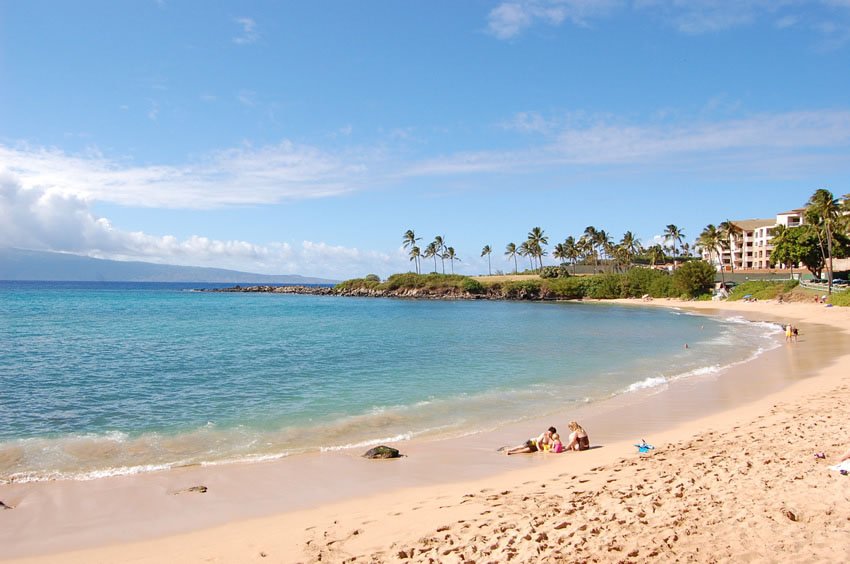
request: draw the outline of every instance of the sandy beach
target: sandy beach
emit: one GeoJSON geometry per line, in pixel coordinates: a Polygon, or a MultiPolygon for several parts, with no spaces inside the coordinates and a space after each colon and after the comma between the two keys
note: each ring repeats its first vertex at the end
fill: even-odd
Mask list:
{"type": "Polygon", "coordinates": [[[637,307],[679,307],[711,315],[735,313],[748,319],[795,323],[802,332],[798,343],[786,344],[728,374],[691,381],[642,398],[617,401],[574,416],[584,422],[598,448],[582,453],[509,457],[495,454],[496,447],[534,432],[546,421],[534,421],[467,439],[400,445],[409,457],[396,461],[365,461],[353,455],[306,456],[295,465],[284,461],[187,469],[83,482],[58,482],[0,485],[0,500],[14,509],[0,510],[0,558],[15,562],[404,562],[675,561],[778,561],[833,562],[850,560],[850,478],[828,469],[850,445],[850,310],[807,303],[725,303],[622,300],[637,307]],[[657,447],[648,454],[638,454],[632,443],[638,432],[657,447]],[[190,489],[203,484],[206,493],[190,489]],[[812,456],[824,451],[826,460],[812,456]]]}

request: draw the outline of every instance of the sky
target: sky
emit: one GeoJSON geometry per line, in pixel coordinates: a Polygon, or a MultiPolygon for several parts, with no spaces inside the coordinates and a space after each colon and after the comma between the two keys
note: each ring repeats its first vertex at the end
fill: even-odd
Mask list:
{"type": "Polygon", "coordinates": [[[404,231],[413,229],[424,245],[441,234],[461,259],[454,271],[470,275],[488,272],[480,250],[490,244],[493,270],[513,270],[503,253],[508,242],[522,243],[531,227],[542,226],[552,245],[593,225],[618,240],[627,229],[651,245],[672,222],[693,242],[705,225],[730,219],[765,218],[801,206],[818,187],[840,195],[850,192],[850,0],[433,0],[421,2],[141,0],[115,1],[0,0],[0,246],[68,252],[95,257],[226,268],[270,274],[298,274],[341,279],[375,273],[384,276],[413,268],[401,244],[404,231]]]}

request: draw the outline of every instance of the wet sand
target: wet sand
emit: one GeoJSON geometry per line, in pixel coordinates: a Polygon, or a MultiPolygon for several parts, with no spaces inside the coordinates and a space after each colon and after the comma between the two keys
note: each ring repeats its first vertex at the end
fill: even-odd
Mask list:
{"type": "MultiPolygon", "coordinates": [[[[394,461],[365,461],[353,453],[324,453],[265,463],[183,469],[159,473],[79,482],[0,485],[0,500],[16,508],[0,512],[1,558],[40,556],[36,561],[102,562],[132,561],[340,561],[346,558],[425,561],[502,560],[534,561],[544,557],[609,561],[663,557],[710,561],[709,555],[695,550],[722,537],[726,558],[746,557],[749,549],[767,560],[778,545],[809,560],[814,553],[779,539],[821,543],[811,532],[826,529],[845,534],[843,542],[833,538],[832,547],[848,554],[848,503],[828,494],[849,491],[850,481],[832,484],[840,477],[814,462],[810,450],[825,450],[833,457],[850,438],[845,424],[850,368],[850,311],[807,304],[722,304],[722,312],[739,312],[747,318],[783,322],[793,318],[801,329],[800,340],[722,374],[697,377],[542,420],[528,422],[459,440],[421,441],[398,445],[409,457],[394,461]],[[600,448],[578,454],[505,457],[495,452],[500,445],[515,444],[552,424],[564,427],[570,418],[581,419],[600,448]],[[767,532],[761,529],[788,525],[767,507],[791,505],[800,530],[767,532]],[[756,549],[732,537],[742,529],[726,523],[732,517],[766,539],[756,549]],[[650,456],[639,457],[631,444],[642,437],[659,447],[650,456]],[[654,535],[646,551],[621,539],[654,535]],[[175,493],[196,485],[207,486],[207,493],[175,493]],[[725,506],[740,507],[740,515],[727,516],[725,506]],[[806,441],[788,440],[791,433],[804,433],[806,441]],[[698,509],[703,505],[716,516],[710,520],[698,509]],[[819,499],[805,505],[802,491],[819,499]]],[[[674,304],[716,315],[716,304],[674,304]]]]}

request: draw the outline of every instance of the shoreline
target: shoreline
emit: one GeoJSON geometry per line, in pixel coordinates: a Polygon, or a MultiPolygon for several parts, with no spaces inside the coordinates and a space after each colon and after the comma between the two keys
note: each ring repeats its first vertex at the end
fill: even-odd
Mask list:
{"type": "MultiPolygon", "coordinates": [[[[318,455],[304,461],[302,470],[311,473],[327,468],[329,459],[336,472],[343,472],[351,479],[390,485],[391,494],[366,495],[362,494],[343,500],[322,499],[317,488],[305,492],[305,505],[281,514],[273,500],[264,504],[262,497],[240,488],[234,488],[227,482],[251,479],[260,488],[288,487],[306,477],[303,472],[284,473],[284,463],[262,463],[228,468],[200,469],[192,468],[153,475],[103,479],[99,488],[84,486],[92,483],[78,483],[75,487],[58,483],[47,483],[40,487],[30,484],[22,484],[19,491],[11,494],[56,501],[57,492],[72,499],[76,496],[88,497],[90,502],[116,493],[122,501],[137,504],[134,511],[123,510],[127,518],[133,529],[129,534],[104,533],[109,530],[104,518],[91,517],[92,521],[78,524],[81,529],[88,527],[88,536],[75,534],[76,544],[65,537],[49,546],[39,543],[46,560],[89,561],[130,559],[143,561],[167,554],[180,555],[181,559],[198,560],[211,554],[222,554],[226,562],[248,559],[250,552],[232,552],[245,545],[240,536],[231,537],[230,528],[239,528],[249,538],[258,538],[267,527],[276,527],[286,523],[303,523],[312,519],[320,529],[326,517],[370,513],[364,506],[375,507],[395,505],[402,511],[411,504],[424,507],[449,491],[468,490],[483,487],[506,488],[513,484],[566,472],[575,476],[601,464],[610,464],[618,457],[633,455],[632,441],[615,437],[613,431],[606,431],[601,421],[607,416],[623,417],[631,408],[633,418],[637,415],[644,419],[646,414],[634,414],[634,406],[609,406],[611,410],[598,414],[600,422],[588,427],[595,442],[602,442],[604,447],[580,455],[570,454],[551,457],[540,456],[521,457],[519,461],[513,456],[509,466],[505,461],[508,457],[496,458],[488,455],[492,442],[512,434],[538,428],[539,422],[528,422],[495,432],[488,438],[476,437],[476,445],[472,448],[462,440],[442,441],[437,449],[427,441],[411,446],[414,457],[402,461],[363,463],[351,456],[341,455],[331,457],[318,455]],[[210,494],[188,494],[163,498],[162,494],[190,487],[201,477],[210,485],[210,494]],[[171,512],[160,528],[133,520],[132,514],[162,515],[171,512]],[[452,475],[444,482],[427,475],[429,465],[450,465],[452,475]],[[222,532],[220,519],[199,518],[199,507],[206,514],[211,508],[228,515],[223,521],[232,523],[222,532]],[[428,457],[430,451],[430,459],[418,465],[410,461],[428,457]],[[186,520],[196,519],[192,526],[186,527],[186,520]],[[254,504],[251,508],[233,506],[254,504]],[[81,548],[84,552],[67,552],[81,548]],[[214,548],[202,548],[208,544],[214,548]]],[[[834,364],[825,361],[822,367],[792,366],[797,375],[808,370],[819,372],[821,377],[806,379],[764,396],[763,389],[750,391],[763,397],[710,414],[669,426],[670,418],[655,422],[659,429],[667,422],[669,429],[654,431],[651,439],[657,446],[664,440],[684,440],[705,423],[750,414],[755,409],[763,409],[771,398],[786,398],[792,388],[813,386],[817,381],[828,386],[835,383],[836,376],[825,380],[824,376],[835,372],[834,364]]],[[[618,300],[614,303],[670,307],[706,313],[739,313],[777,322],[776,312],[769,311],[768,304],[687,302],[660,300],[648,303],[635,300],[618,300]]],[[[825,309],[808,304],[787,304],[781,306],[783,315],[798,322],[832,327],[819,334],[827,337],[834,328],[840,328],[845,339],[850,326],[847,314],[838,308],[830,308],[836,313],[824,314],[825,309]]],[[[284,548],[276,539],[275,561],[291,561],[282,554],[293,554],[292,560],[302,560],[317,557],[303,552],[314,529],[308,529],[290,539],[284,548]]],[[[25,546],[28,536],[20,529],[15,537],[15,522],[11,528],[4,526],[6,554],[2,558],[38,554],[25,546]],[[20,542],[9,544],[12,537],[20,542]]],[[[747,365],[747,369],[792,363],[769,352],[747,365]]],[[[41,534],[50,529],[50,523],[45,523],[45,516],[35,510],[23,524],[38,528],[41,534]]],[[[721,393],[724,389],[709,377],[703,384],[691,382],[681,397],[685,397],[694,387],[721,393]]],[[[464,516],[468,510],[462,500],[449,503],[448,510],[433,509],[434,516],[455,512],[464,516]]],[[[0,514],[0,518],[7,522],[22,519],[28,501],[19,507],[0,514]]],[[[397,523],[383,523],[387,517],[379,510],[372,510],[370,520],[389,527],[402,526],[397,523]]],[[[432,522],[404,523],[405,531],[428,531],[432,522]]],[[[8,495],[10,488],[4,485],[0,490],[0,500],[17,502],[8,495]]],[[[668,407],[674,402],[668,392],[650,395],[649,400],[666,395],[668,407]]],[[[358,544],[370,536],[364,533],[356,535],[358,544]]],[[[58,510],[74,510],[67,504],[58,510]]],[[[404,530],[394,537],[405,538],[404,530]]],[[[799,363],[805,359],[795,358],[790,361],[799,363]]],[[[841,359],[847,365],[848,357],[841,359]]]]}

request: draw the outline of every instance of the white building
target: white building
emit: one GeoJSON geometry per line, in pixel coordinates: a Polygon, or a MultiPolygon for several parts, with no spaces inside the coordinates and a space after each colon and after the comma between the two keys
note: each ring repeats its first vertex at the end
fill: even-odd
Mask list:
{"type": "Polygon", "coordinates": [[[718,267],[722,266],[726,271],[749,269],[771,269],[770,258],[773,248],[772,241],[774,228],[779,225],[789,228],[797,227],[803,224],[805,220],[805,209],[801,208],[777,214],[775,219],[751,219],[730,221],[738,228],[737,233],[730,234],[728,244],[724,246],[720,253],[709,257],[709,253],[704,248],[702,252],[703,259],[711,262],[718,267]]]}

